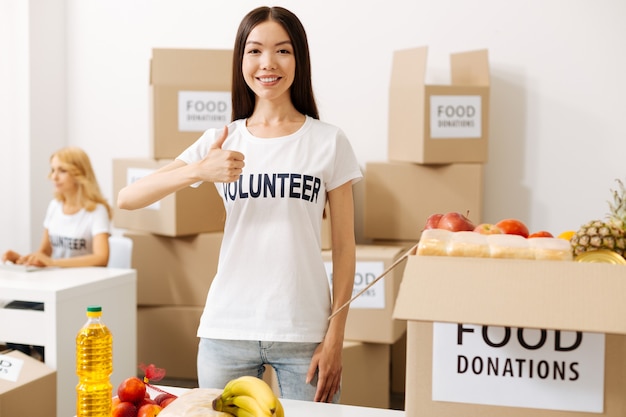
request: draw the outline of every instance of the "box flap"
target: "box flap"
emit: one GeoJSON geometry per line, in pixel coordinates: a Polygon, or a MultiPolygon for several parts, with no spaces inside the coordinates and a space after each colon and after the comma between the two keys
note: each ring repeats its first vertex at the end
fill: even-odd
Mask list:
{"type": "Polygon", "coordinates": [[[490,86],[490,78],[488,56],[488,49],[450,54],[451,80],[452,85],[483,86],[490,86]]]}
{"type": "Polygon", "coordinates": [[[428,48],[425,46],[413,48],[394,51],[393,56],[392,78],[391,85],[404,86],[410,85],[415,86],[424,85],[426,73],[426,65],[428,48]]]}
{"type": "Polygon", "coordinates": [[[394,312],[394,318],[421,321],[447,322],[519,327],[626,334],[626,304],[623,299],[626,292],[626,268],[620,265],[558,261],[544,261],[418,256],[410,256],[405,269],[394,312]]]}
{"type": "MultiPolygon", "coordinates": [[[[423,129],[425,121],[425,82],[427,47],[416,48],[394,51],[389,92],[389,110],[388,131],[389,137],[408,138],[413,138],[417,136],[416,131],[424,133],[418,129],[423,129]]],[[[407,141],[407,146],[411,148],[410,154],[420,153],[419,143],[417,140],[407,141]]],[[[393,154],[394,141],[387,141],[390,148],[390,154],[393,154]]]]}
{"type": "Polygon", "coordinates": [[[4,394],[48,375],[55,373],[55,371],[40,361],[15,350],[7,353],[1,353],[7,357],[3,360],[7,361],[6,366],[9,366],[9,361],[16,359],[23,361],[23,364],[16,382],[4,379],[0,379],[0,395],[4,394]]]}
{"type": "Polygon", "coordinates": [[[157,49],[152,49],[152,55],[150,73],[150,84],[157,85],[202,86],[210,90],[222,91],[224,85],[230,85],[232,76],[231,71],[215,71],[215,68],[232,68],[232,50],[181,49],[157,49]]]}

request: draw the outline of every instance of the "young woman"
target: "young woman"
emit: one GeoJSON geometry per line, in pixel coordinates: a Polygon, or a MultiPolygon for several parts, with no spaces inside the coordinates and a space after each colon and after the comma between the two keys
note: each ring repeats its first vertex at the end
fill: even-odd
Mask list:
{"type": "Polygon", "coordinates": [[[239,26],[234,47],[232,90],[233,122],[222,130],[209,129],[172,163],[121,190],[118,197],[118,206],[124,209],[142,208],[178,189],[205,181],[214,182],[223,199],[227,214],[218,270],[210,289],[199,327],[198,375],[200,387],[223,387],[229,380],[242,375],[262,376],[265,363],[275,368],[282,397],[326,402],[337,401],[341,383],[342,351],[347,310],[328,320],[333,311],[351,298],[355,269],[355,246],[352,184],[363,176],[347,138],[340,129],[320,121],[312,89],[308,44],[304,28],[294,13],[279,7],[260,7],[246,15],[239,26]],[[329,202],[332,230],[333,265],[331,294],[321,254],[321,225],[325,202],[329,202]]]}
{"type": "Polygon", "coordinates": [[[18,264],[26,264],[38,266],[74,267],[87,266],[107,266],[109,251],[108,239],[110,231],[111,208],[101,194],[89,157],[83,150],[76,147],[66,147],[54,153],[49,160],[51,168],[48,178],[54,183],[55,191],[53,200],[49,203],[44,221],[44,230],[39,249],[33,253],[21,255],[11,250],[4,253],[2,259],[18,264]]]}

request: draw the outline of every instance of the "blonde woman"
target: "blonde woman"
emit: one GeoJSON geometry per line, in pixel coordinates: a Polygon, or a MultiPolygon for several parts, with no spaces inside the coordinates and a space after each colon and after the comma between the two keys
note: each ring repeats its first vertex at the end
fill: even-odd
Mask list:
{"type": "Polygon", "coordinates": [[[39,249],[33,253],[22,255],[10,250],[3,254],[2,260],[20,264],[25,264],[45,267],[49,266],[64,267],[107,266],[109,251],[108,238],[110,233],[111,207],[102,195],[88,156],[82,149],[75,147],[65,147],[54,153],[49,160],[51,168],[48,178],[53,182],[55,190],[53,199],[49,204],[44,221],[44,230],[39,249]]]}
{"type": "MultiPolygon", "coordinates": [[[[82,149],[75,147],[65,147],[54,153],[50,159],[51,170],[48,177],[53,183],[55,188],[54,197],[49,204],[44,221],[44,230],[39,249],[33,253],[22,255],[10,250],[2,255],[2,261],[44,267],[70,267],[107,266],[109,254],[108,236],[110,232],[111,208],[101,193],[89,157],[82,149]]],[[[8,347],[44,360],[44,348],[40,346],[33,346],[11,343],[7,343],[8,347]]],[[[43,310],[43,304],[16,300],[8,303],[4,308],[43,310]]]]}

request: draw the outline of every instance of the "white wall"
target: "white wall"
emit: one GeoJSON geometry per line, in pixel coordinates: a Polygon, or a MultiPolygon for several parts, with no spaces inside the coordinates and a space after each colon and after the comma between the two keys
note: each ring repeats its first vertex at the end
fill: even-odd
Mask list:
{"type": "Polygon", "coordinates": [[[20,247],[30,243],[28,209],[30,202],[30,194],[28,184],[29,171],[28,162],[29,149],[27,125],[28,101],[28,87],[27,78],[28,60],[27,53],[28,27],[27,20],[28,8],[26,3],[16,1],[11,4],[0,0],[0,180],[2,196],[0,206],[0,241],[2,250],[11,242],[20,247]]]}
{"type": "Polygon", "coordinates": [[[49,169],[49,156],[51,152],[66,143],[65,68],[65,0],[0,0],[0,189],[3,195],[0,206],[0,251],[10,247],[24,252],[39,243],[44,212],[51,196],[50,188],[45,179],[49,169]]]}
{"type": "MultiPolygon", "coordinates": [[[[524,1],[474,0],[356,2],[287,0],[274,3],[291,9],[301,18],[308,32],[312,55],[314,84],[322,118],[345,129],[364,168],[366,162],[386,160],[388,91],[393,50],[424,45],[429,46],[427,83],[449,83],[448,53],[488,48],[492,82],[491,97],[490,148],[485,181],[484,220],[496,221],[504,217],[519,217],[533,230],[546,229],[556,232],[576,228],[587,220],[604,216],[615,178],[625,178],[626,132],[626,76],[626,3],[622,0],[528,0],[524,1]]],[[[152,47],[231,48],[237,25],[246,12],[262,3],[257,1],[161,0],[65,0],[66,97],[59,97],[67,105],[67,142],[84,147],[92,157],[104,192],[113,201],[111,159],[149,156],[148,117],[148,63],[152,47]]],[[[0,244],[7,244],[4,230],[15,230],[14,217],[21,228],[29,228],[28,219],[18,215],[28,197],[19,193],[0,221],[0,244]]],[[[363,195],[362,184],[357,189],[357,229],[361,237],[363,195]]],[[[27,157],[23,154],[7,162],[11,172],[20,170],[27,157]]],[[[42,178],[37,193],[49,193],[50,185],[42,178]]],[[[6,173],[0,180],[4,190],[12,188],[6,173]]],[[[1,0],[17,4],[20,0],[1,0]]]]}

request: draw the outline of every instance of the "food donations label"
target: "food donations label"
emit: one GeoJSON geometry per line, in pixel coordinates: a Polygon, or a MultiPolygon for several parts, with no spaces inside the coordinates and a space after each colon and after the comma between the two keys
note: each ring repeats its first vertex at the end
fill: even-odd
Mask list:
{"type": "Polygon", "coordinates": [[[231,113],[231,92],[203,91],[178,91],[178,130],[182,132],[203,132],[210,128],[222,129],[226,125],[230,123],[231,113]]]}
{"type": "Polygon", "coordinates": [[[1,379],[13,382],[17,382],[22,368],[24,363],[24,360],[7,355],[0,354],[0,379],[1,379]]]}
{"type": "Polygon", "coordinates": [[[432,400],[441,401],[556,410],[602,413],[604,396],[605,334],[502,327],[447,323],[433,323],[433,334],[432,400]]]}
{"type": "Polygon", "coordinates": [[[482,134],[482,105],[481,96],[460,96],[434,95],[430,97],[430,137],[434,139],[474,139],[481,138],[482,134]]]}
{"type": "MultiPolygon", "coordinates": [[[[352,297],[361,291],[385,271],[384,261],[356,261],[355,279],[352,293],[352,297]]],[[[385,276],[370,288],[349,304],[351,309],[385,309],[385,276]]],[[[329,282],[332,289],[332,262],[325,262],[325,266],[329,282]]]]}

